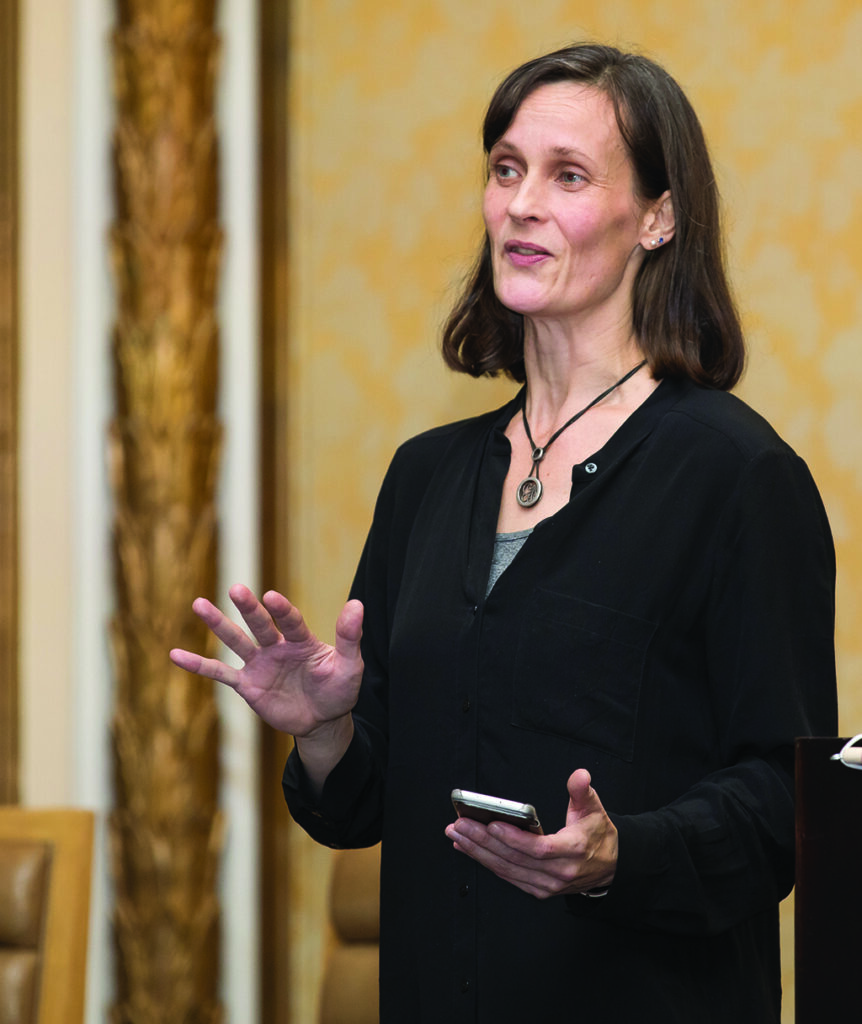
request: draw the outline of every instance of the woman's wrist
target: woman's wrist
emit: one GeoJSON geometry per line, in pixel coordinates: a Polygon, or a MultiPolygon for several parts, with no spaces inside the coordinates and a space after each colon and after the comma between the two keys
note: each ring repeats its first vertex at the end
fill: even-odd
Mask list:
{"type": "Polygon", "coordinates": [[[353,738],[354,730],[352,713],[348,712],[344,717],[323,724],[308,734],[294,737],[295,745],[306,775],[318,796],[322,791],[325,781],[329,774],[345,754],[353,738]]]}

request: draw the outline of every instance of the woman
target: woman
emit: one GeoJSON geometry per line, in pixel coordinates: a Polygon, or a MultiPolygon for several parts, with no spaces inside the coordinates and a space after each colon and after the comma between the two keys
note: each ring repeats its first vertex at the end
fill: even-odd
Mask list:
{"type": "Polygon", "coordinates": [[[385,1022],[520,1022],[529,1014],[558,1013],[568,1020],[777,1023],[781,1007],[776,907],[794,882],[793,741],[797,735],[836,732],[833,626],[834,554],[823,506],[804,464],[757,414],[727,393],[743,370],[743,338],[723,270],[717,194],[701,127],[679,87],[661,68],[641,57],[590,44],[570,47],[519,67],[498,88],[486,115],[485,239],[475,272],[444,333],[448,365],[474,375],[505,373],[526,385],[503,409],[423,434],[400,447],[385,479],[349,602],[339,617],[334,648],[317,641],[284,596],[230,591],[253,639],[201,598],[195,611],[245,663],[241,671],[187,652],[172,652],[176,664],[231,685],[269,723],[297,737],[283,783],[292,814],[316,839],[334,846],[366,846],[382,838],[381,1020],[385,1022]],[[545,835],[453,817],[448,795],[455,786],[535,804],[545,835]]]}

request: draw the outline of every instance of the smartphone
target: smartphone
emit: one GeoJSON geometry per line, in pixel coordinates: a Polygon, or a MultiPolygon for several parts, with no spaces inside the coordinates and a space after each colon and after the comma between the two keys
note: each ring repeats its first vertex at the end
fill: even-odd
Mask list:
{"type": "Polygon", "coordinates": [[[504,821],[535,834],[543,834],[535,809],[532,805],[458,789],[454,789],[451,794],[452,803],[459,817],[468,817],[486,824],[495,821],[504,821]]]}

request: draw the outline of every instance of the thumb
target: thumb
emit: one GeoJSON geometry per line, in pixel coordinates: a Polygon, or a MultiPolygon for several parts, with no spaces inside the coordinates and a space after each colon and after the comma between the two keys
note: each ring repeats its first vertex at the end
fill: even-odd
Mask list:
{"type": "Polygon", "coordinates": [[[569,805],[567,815],[567,823],[570,824],[584,817],[601,809],[601,803],[595,791],[592,787],[590,773],[585,769],[578,769],[568,778],[567,787],[569,795],[569,805]]]}
{"type": "Polygon", "coordinates": [[[340,613],[336,623],[335,638],[335,648],[337,653],[346,658],[358,658],[361,637],[364,608],[360,601],[354,599],[347,602],[340,613]]]}

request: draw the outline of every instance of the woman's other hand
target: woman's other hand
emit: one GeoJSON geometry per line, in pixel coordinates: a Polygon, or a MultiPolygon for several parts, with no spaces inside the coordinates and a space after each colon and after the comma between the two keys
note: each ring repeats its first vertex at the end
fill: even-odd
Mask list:
{"type": "Polygon", "coordinates": [[[234,585],[228,594],[248,628],[248,634],[206,599],[198,597],[192,608],[212,632],[243,661],[241,669],[179,648],[170,652],[171,661],[187,671],[216,680],[234,689],[263,720],[275,728],[299,738],[318,737],[349,716],[358,696],[363,667],[359,644],[362,630],[363,607],[359,601],[348,601],[337,620],[335,646],[322,642],[311,632],[298,609],[279,593],[269,590],[260,601],[245,585],[234,585]]]}
{"type": "Polygon", "coordinates": [[[618,845],[617,831],[591,784],[591,777],[585,769],[578,769],[570,777],[567,784],[569,799],[566,826],[553,835],[536,836],[507,823],[497,822],[485,825],[466,818],[459,818],[447,827],[446,833],[457,849],[529,894],[541,899],[553,896],[602,890],[609,886],[615,874],[618,845]]]}

